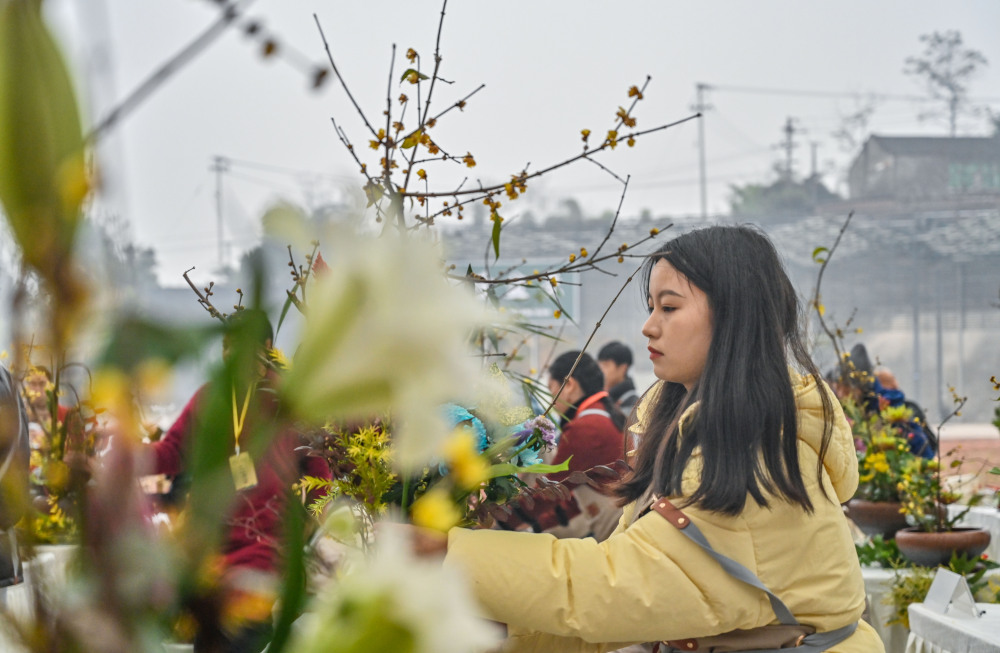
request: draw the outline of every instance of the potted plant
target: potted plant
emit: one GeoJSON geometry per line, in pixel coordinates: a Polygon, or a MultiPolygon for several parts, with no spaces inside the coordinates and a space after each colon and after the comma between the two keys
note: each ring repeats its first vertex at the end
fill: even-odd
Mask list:
{"type": "Polygon", "coordinates": [[[971,508],[978,504],[980,496],[972,496],[963,510],[949,513],[947,506],[956,502],[962,497],[961,493],[945,488],[939,460],[918,459],[912,461],[900,483],[900,490],[903,497],[902,509],[911,526],[899,531],[896,536],[897,544],[902,554],[917,565],[936,566],[948,563],[953,554],[962,555],[970,559],[978,558],[990,543],[991,536],[988,530],[982,528],[962,527],[958,525],[971,508]]]}
{"type": "Polygon", "coordinates": [[[894,407],[885,407],[877,414],[867,416],[853,399],[845,398],[841,402],[854,432],[859,468],[859,485],[854,497],[847,504],[848,515],[866,535],[892,538],[897,531],[907,526],[906,518],[903,514],[899,487],[904,470],[917,458],[911,451],[901,427],[907,420],[906,412],[894,407]]]}
{"type": "MultiPolygon", "coordinates": [[[[962,493],[947,487],[942,476],[941,451],[939,446],[934,459],[913,458],[905,470],[899,484],[899,491],[902,498],[902,508],[910,527],[897,532],[897,544],[901,552],[906,558],[919,565],[934,566],[945,564],[955,556],[962,556],[971,560],[977,559],[989,545],[991,537],[988,529],[958,526],[967,513],[982,499],[981,495],[972,495],[963,510],[950,512],[947,507],[962,498],[962,493]]],[[[951,388],[957,407],[942,421],[942,425],[953,416],[958,415],[966,400],[956,395],[951,388]]],[[[961,459],[952,463],[952,467],[961,467],[961,459]]]]}

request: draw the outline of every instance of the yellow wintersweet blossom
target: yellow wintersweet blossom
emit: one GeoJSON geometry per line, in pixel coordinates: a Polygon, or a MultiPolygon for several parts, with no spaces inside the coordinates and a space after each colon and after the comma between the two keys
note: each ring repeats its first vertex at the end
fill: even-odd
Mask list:
{"type": "Polygon", "coordinates": [[[416,58],[417,58],[418,54],[413,48],[408,48],[406,53],[406,57],[411,63],[415,62],[416,58]]]}
{"type": "Polygon", "coordinates": [[[434,530],[445,532],[456,525],[461,520],[461,515],[448,493],[440,488],[435,488],[422,495],[412,506],[412,521],[415,525],[434,530]]]}
{"type": "Polygon", "coordinates": [[[630,148],[634,146],[636,141],[633,137],[629,137],[627,140],[627,144],[630,148]]]}
{"type": "Polygon", "coordinates": [[[610,146],[613,150],[616,147],[617,143],[618,134],[616,130],[609,130],[607,134],[606,141],[610,146]]]}
{"type": "Polygon", "coordinates": [[[460,426],[444,444],[444,459],[452,475],[459,486],[465,489],[472,489],[478,486],[487,479],[488,469],[486,462],[478,452],[473,434],[468,427],[460,426]]]}
{"type": "Polygon", "coordinates": [[[576,254],[570,254],[569,257],[569,262],[571,263],[575,261],[576,259],[576,254]]]}
{"type": "Polygon", "coordinates": [[[471,168],[476,166],[476,161],[471,153],[467,153],[462,160],[467,167],[471,168]]]}
{"type": "Polygon", "coordinates": [[[581,129],[582,140],[586,143],[588,139],[590,134],[591,134],[591,130],[587,129],[583,129],[582,131],[581,129]]]}
{"type": "Polygon", "coordinates": [[[154,394],[163,391],[172,378],[172,369],[170,364],[165,360],[161,358],[153,358],[142,361],[135,372],[138,380],[138,387],[143,394],[154,394]]]}
{"type": "Polygon", "coordinates": [[[562,312],[559,310],[555,310],[553,313],[554,318],[557,319],[561,318],[562,312]]]}
{"type": "Polygon", "coordinates": [[[426,180],[426,171],[423,169],[419,169],[417,172],[417,176],[421,179],[426,180]]]}
{"type": "Polygon", "coordinates": [[[94,373],[91,394],[91,399],[96,405],[104,407],[113,412],[119,414],[131,404],[131,396],[130,392],[131,382],[128,376],[118,368],[101,368],[94,373]]]}
{"type": "Polygon", "coordinates": [[[643,100],[643,95],[637,86],[634,85],[629,88],[628,93],[628,97],[635,97],[639,100],[643,100]]]}

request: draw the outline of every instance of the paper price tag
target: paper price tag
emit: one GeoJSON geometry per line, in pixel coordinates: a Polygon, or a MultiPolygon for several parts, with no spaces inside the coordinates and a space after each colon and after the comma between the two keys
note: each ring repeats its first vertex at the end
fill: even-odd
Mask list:
{"type": "Polygon", "coordinates": [[[236,491],[239,491],[257,486],[257,477],[252,460],[247,452],[241,452],[230,457],[229,461],[236,491]]]}

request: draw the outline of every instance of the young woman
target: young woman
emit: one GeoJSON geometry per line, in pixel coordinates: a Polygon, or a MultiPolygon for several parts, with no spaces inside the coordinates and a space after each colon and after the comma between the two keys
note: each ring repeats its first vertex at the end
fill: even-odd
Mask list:
{"type": "Polygon", "coordinates": [[[850,429],[805,350],[798,329],[798,300],[771,242],[755,228],[726,226],[702,229],[674,238],[649,259],[644,290],[651,314],[643,327],[658,382],[646,395],[637,410],[642,435],[631,473],[617,490],[627,506],[618,530],[606,541],[557,539],[545,534],[453,529],[448,536],[445,564],[462,569],[490,619],[508,624],[509,651],[605,651],[645,642],[648,649],[708,650],[727,638],[730,650],[771,649],[803,639],[800,651],[867,652],[884,650],[875,630],[861,620],[866,598],[856,553],[840,503],[851,497],[857,485],[857,466],[850,429]],[[791,642],[773,642],[784,630],[792,631],[791,642]]]}

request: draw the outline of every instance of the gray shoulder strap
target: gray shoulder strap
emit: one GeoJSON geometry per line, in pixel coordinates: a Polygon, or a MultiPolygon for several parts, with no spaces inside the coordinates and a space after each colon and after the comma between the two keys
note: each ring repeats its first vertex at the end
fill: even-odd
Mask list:
{"type": "MultiPolygon", "coordinates": [[[[753,572],[738,562],[716,551],[707,540],[701,531],[685,514],[666,499],[656,499],[651,507],[718,562],[723,569],[733,577],[766,593],[775,614],[781,623],[787,625],[799,625],[798,621],[780,598],[771,592],[753,572]]],[[[857,621],[840,628],[822,633],[814,633],[805,637],[795,650],[805,653],[819,653],[848,638],[857,629],[857,621]]],[[[760,650],[754,653],[779,653],[790,649],[760,650]]]]}

